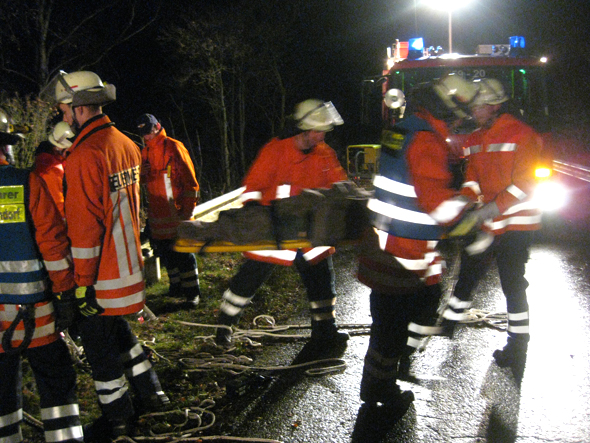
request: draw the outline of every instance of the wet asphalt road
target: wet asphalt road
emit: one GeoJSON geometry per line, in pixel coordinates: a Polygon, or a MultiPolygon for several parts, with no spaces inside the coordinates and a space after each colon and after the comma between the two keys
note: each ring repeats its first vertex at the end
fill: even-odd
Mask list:
{"type": "MultiPolygon", "coordinates": [[[[432,338],[424,351],[413,356],[412,367],[418,378],[415,382],[400,382],[403,389],[412,389],[416,398],[409,411],[395,424],[387,416],[365,415],[359,397],[359,386],[368,339],[365,333],[351,338],[342,357],[347,369],[335,374],[312,377],[293,371],[276,372],[272,381],[245,397],[243,410],[227,433],[236,436],[270,439],[290,443],[396,442],[403,443],[427,442],[570,443],[590,442],[590,241],[584,232],[570,231],[562,225],[549,225],[532,248],[526,274],[529,283],[530,325],[531,336],[526,367],[520,389],[511,370],[497,367],[492,357],[493,350],[504,346],[506,332],[489,326],[461,325],[453,340],[440,337],[432,338]]],[[[337,317],[339,324],[371,324],[368,301],[369,289],[356,281],[354,254],[350,251],[342,251],[335,256],[338,300],[337,317]]],[[[481,284],[474,298],[474,307],[488,312],[505,312],[505,303],[496,274],[492,270],[481,284]]],[[[263,356],[257,359],[256,365],[289,365],[302,347],[302,343],[271,344],[267,345],[263,356]]],[[[450,285],[454,271],[453,248],[449,248],[446,286],[450,285]]]]}

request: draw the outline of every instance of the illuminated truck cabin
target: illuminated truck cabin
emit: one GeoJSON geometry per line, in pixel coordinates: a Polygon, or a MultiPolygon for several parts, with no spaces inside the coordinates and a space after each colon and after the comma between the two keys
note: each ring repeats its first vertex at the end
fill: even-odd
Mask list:
{"type": "MultiPolygon", "coordinates": [[[[366,135],[366,143],[376,143],[372,145],[357,145],[349,147],[348,155],[353,174],[377,169],[378,165],[364,165],[363,156],[370,163],[371,159],[378,156],[369,154],[369,150],[378,148],[382,132],[387,130],[404,117],[405,105],[405,96],[418,84],[440,78],[447,74],[455,74],[469,80],[475,80],[481,78],[494,78],[502,82],[506,91],[511,97],[511,112],[520,115],[521,119],[541,133],[548,136],[551,129],[550,125],[547,89],[546,59],[524,56],[524,37],[510,37],[510,44],[486,45],[479,45],[475,55],[443,54],[441,48],[425,48],[422,43],[422,39],[413,39],[408,42],[397,42],[388,49],[387,67],[380,76],[368,78],[363,81],[361,120],[367,130],[366,135]]],[[[463,144],[467,136],[475,127],[471,122],[463,122],[459,127],[453,130],[449,141],[452,149],[452,161],[459,163],[462,156],[463,144]]]]}

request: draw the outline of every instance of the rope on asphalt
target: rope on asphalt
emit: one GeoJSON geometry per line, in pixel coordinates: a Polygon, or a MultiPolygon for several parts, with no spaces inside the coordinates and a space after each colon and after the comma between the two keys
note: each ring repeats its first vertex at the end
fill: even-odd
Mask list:
{"type": "Polygon", "coordinates": [[[508,322],[507,313],[503,312],[490,312],[478,309],[471,308],[465,311],[466,318],[459,323],[470,324],[474,324],[481,323],[488,326],[498,329],[502,330],[506,330],[508,322]]]}

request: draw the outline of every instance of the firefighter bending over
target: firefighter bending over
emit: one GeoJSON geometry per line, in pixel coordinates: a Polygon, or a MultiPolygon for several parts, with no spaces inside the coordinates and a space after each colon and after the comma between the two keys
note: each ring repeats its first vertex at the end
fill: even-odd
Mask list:
{"type": "Polygon", "coordinates": [[[196,178],[194,166],[187,149],[181,142],[169,137],[159,121],[152,114],[144,114],[137,120],[137,130],[146,142],[142,152],[141,180],[147,187],[149,237],[156,256],[160,257],[167,271],[170,283],[169,295],[185,298],[190,306],[195,306],[199,303],[200,295],[197,262],[194,254],[177,252],[172,249],[180,221],[190,220],[198,199],[199,185],[196,178]]]}
{"type": "Polygon", "coordinates": [[[77,133],[69,150],[65,168],[66,187],[65,208],[68,233],[72,248],[76,284],[86,290],[76,293],[80,318],[77,325],[87,359],[90,364],[100,407],[103,415],[85,430],[86,441],[102,441],[129,434],[136,413],[159,409],[169,402],[161,387],[155,371],[124,316],[139,312],[145,305],[145,288],[140,239],[139,213],[140,203],[139,181],[141,154],[136,144],[120,132],[102,111],[102,106],[115,101],[115,89],[113,85],[104,83],[94,72],[80,71],[67,74],[62,72],[56,78],[55,97],[64,119],[77,133]],[[127,380],[134,394],[133,401],[128,390],[127,380]]]}
{"type": "Polygon", "coordinates": [[[483,201],[483,206],[475,211],[456,228],[457,233],[462,235],[481,226],[482,230],[471,244],[464,249],[457,283],[448,307],[443,314],[446,328],[452,330],[457,322],[463,319],[465,310],[471,307],[472,293],[492,262],[496,262],[502,288],[507,301],[508,323],[507,345],[501,350],[496,350],[493,355],[499,367],[511,366],[520,377],[524,368],[529,338],[529,312],[526,290],[528,283],[524,277],[533,231],[540,229],[541,211],[530,202],[535,185],[535,170],[542,148],[541,138],[535,131],[508,112],[509,100],[501,83],[495,79],[482,79],[474,82],[479,91],[472,105],[472,113],[480,129],[471,134],[467,142],[468,165],[461,193],[473,201],[483,201]]]}
{"type": "Polygon", "coordinates": [[[58,332],[67,328],[72,319],[58,314],[69,312],[60,308],[73,300],[75,289],[74,274],[65,225],[44,181],[35,173],[13,167],[9,164],[11,148],[22,138],[13,132],[11,122],[6,112],[0,108],[0,368],[0,442],[22,442],[21,423],[23,418],[22,369],[21,357],[27,359],[34,374],[40,401],[41,414],[46,442],[84,442],[76,393],[76,375],[68,348],[58,332]]]}
{"type": "MultiPolygon", "coordinates": [[[[304,189],[321,188],[330,188],[333,183],[346,179],[346,174],[340,164],[334,151],[324,141],[325,133],[343,122],[339,114],[331,103],[310,99],[297,104],[291,122],[291,133],[283,138],[274,138],[262,148],[243,181],[246,188],[242,197],[246,205],[253,204],[270,205],[273,200],[299,195],[304,189]]],[[[229,326],[237,323],[243,311],[253,298],[257,289],[267,280],[276,265],[295,265],[306,288],[310,307],[312,329],[310,346],[318,351],[341,347],[348,341],[348,334],[337,331],[334,312],[336,300],[334,285],[334,274],[331,256],[336,250],[332,247],[316,247],[309,249],[288,250],[252,251],[244,254],[247,259],[230,282],[229,287],[224,293],[218,323],[229,326]]],[[[216,339],[217,345],[226,346],[231,345],[231,330],[218,327],[216,339]]]]}
{"type": "Polygon", "coordinates": [[[442,295],[441,287],[442,259],[435,248],[443,233],[443,225],[455,224],[470,206],[467,199],[451,188],[453,178],[449,170],[448,159],[450,151],[446,139],[449,134],[449,125],[467,115],[459,104],[464,104],[473,98],[474,88],[470,83],[456,76],[447,76],[435,82],[421,85],[414,89],[408,99],[408,116],[391,130],[384,133],[379,174],[374,178],[375,197],[367,202],[373,228],[368,231],[360,253],[358,279],[371,288],[370,305],[372,320],[369,346],[366,354],[360,390],[360,398],[367,407],[384,406],[394,414],[404,415],[414,398],[412,391],[402,391],[397,383],[398,371],[407,371],[408,356],[423,343],[427,336],[440,333],[442,328],[436,326],[438,318],[437,311],[442,295]]]}

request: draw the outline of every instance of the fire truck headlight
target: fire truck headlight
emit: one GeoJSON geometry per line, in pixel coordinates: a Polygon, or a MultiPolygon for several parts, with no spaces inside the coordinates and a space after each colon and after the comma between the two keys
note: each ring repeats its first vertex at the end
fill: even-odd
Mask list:
{"type": "Polygon", "coordinates": [[[533,197],[533,200],[543,212],[549,212],[556,211],[564,207],[568,199],[568,193],[566,188],[560,183],[553,181],[545,181],[538,184],[533,197]]]}

